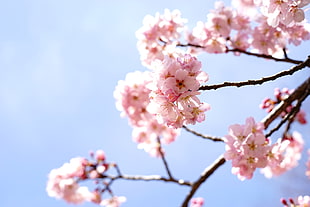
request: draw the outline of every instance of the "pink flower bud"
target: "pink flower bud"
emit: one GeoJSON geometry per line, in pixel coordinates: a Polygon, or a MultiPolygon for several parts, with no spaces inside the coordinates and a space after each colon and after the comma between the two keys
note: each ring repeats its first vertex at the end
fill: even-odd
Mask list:
{"type": "Polygon", "coordinates": [[[105,154],[103,150],[97,150],[95,155],[95,159],[99,161],[104,161],[106,157],[105,158],[105,154]]]}

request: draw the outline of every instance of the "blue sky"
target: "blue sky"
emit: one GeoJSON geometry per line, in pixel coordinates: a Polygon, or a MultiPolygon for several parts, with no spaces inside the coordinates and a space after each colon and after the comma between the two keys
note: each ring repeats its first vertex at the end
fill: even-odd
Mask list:
{"type": "MultiPolygon", "coordinates": [[[[34,207],[71,206],[63,201],[48,197],[45,191],[47,175],[51,169],[59,167],[73,157],[80,156],[87,156],[90,150],[102,149],[106,152],[108,160],[117,162],[126,174],[165,174],[161,160],[149,157],[146,153],[136,148],[136,144],[131,141],[131,130],[126,119],[121,118],[115,107],[113,92],[118,80],[123,79],[127,73],[137,70],[147,70],[141,65],[136,47],[135,31],[142,26],[143,17],[148,14],[154,15],[158,11],[163,12],[165,8],[179,9],[192,27],[199,20],[205,21],[207,13],[213,6],[213,2],[196,0],[188,1],[144,1],[70,0],[64,1],[13,0],[0,2],[0,103],[0,159],[1,163],[0,180],[0,206],[15,207],[34,207]]],[[[206,182],[196,195],[206,198],[206,206],[280,206],[279,200],[281,196],[294,196],[309,193],[309,182],[304,175],[304,159],[298,168],[282,177],[269,180],[256,172],[254,179],[242,182],[230,173],[230,162],[226,163],[206,182]]],[[[211,104],[212,110],[207,113],[207,121],[193,127],[203,133],[218,136],[226,135],[229,124],[243,123],[246,117],[253,116],[259,121],[266,115],[258,106],[263,98],[272,95],[274,87],[296,87],[310,75],[309,70],[304,70],[291,77],[282,78],[273,83],[266,83],[261,87],[227,88],[203,93],[202,99],[211,104]]],[[[168,161],[176,177],[193,180],[224,150],[224,144],[208,142],[183,131],[177,141],[166,148],[168,161]]],[[[245,56],[236,57],[230,54],[200,56],[204,69],[210,76],[210,83],[218,83],[226,81],[253,79],[272,74],[292,66],[245,56]]],[[[114,194],[127,196],[125,207],[149,206],[178,206],[188,192],[188,188],[157,182],[141,182],[121,181],[113,184],[114,194]]],[[[310,43],[306,42],[303,46],[290,48],[292,58],[304,60],[309,53],[310,43]]],[[[302,133],[309,149],[310,129],[309,125],[301,127],[296,124],[296,129],[302,133]]],[[[310,112],[309,99],[303,106],[310,112]]],[[[85,204],[81,206],[96,206],[92,204],[85,204]]]]}

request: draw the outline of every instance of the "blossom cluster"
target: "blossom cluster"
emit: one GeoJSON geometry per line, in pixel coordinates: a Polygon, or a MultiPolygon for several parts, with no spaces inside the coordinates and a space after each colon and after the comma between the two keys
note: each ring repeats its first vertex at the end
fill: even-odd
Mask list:
{"type": "Polygon", "coordinates": [[[302,8],[308,5],[310,2],[309,0],[262,0],[258,6],[260,6],[263,14],[264,15],[268,18],[267,20],[268,24],[274,27],[278,26],[280,23],[289,26],[294,24],[297,22],[302,22],[305,18],[304,10],[302,8]]]}
{"type": "Polygon", "coordinates": [[[255,123],[255,121],[252,117],[248,117],[246,121],[245,125],[234,124],[229,127],[229,134],[224,137],[226,151],[224,155],[226,160],[232,160],[232,173],[237,175],[239,179],[243,180],[246,179],[251,179],[256,168],[263,168],[267,166],[267,161],[266,156],[269,150],[268,141],[263,133],[264,125],[261,123],[255,123]]]}
{"type": "Polygon", "coordinates": [[[146,16],[143,22],[143,26],[137,31],[136,35],[138,39],[138,49],[140,53],[142,64],[149,67],[154,59],[163,60],[165,55],[174,56],[184,53],[178,46],[182,46],[181,42],[187,39],[187,44],[183,45],[190,47],[185,53],[196,54],[200,52],[215,53],[224,53],[232,49],[236,49],[244,51],[249,50],[266,55],[283,56],[283,49],[287,49],[288,44],[298,45],[303,41],[310,39],[310,26],[303,18],[303,12],[300,8],[305,6],[310,2],[306,0],[295,1],[291,0],[281,1],[272,0],[252,1],[236,0],[232,2],[236,8],[225,6],[223,2],[215,2],[215,8],[207,16],[207,22],[199,21],[192,31],[188,30],[185,24],[187,20],[181,17],[180,11],[176,10],[172,11],[166,10],[163,16],[157,13],[155,17],[146,16]],[[263,8],[258,11],[259,7],[263,8]],[[283,7],[284,3],[287,7],[283,7]]]}
{"type": "Polygon", "coordinates": [[[100,184],[98,179],[103,177],[106,172],[113,164],[106,162],[105,153],[101,150],[97,150],[95,154],[91,154],[95,161],[90,161],[85,158],[79,157],[73,158],[67,163],[63,164],[60,168],[54,169],[49,173],[47,185],[46,190],[49,196],[64,200],[69,203],[76,204],[80,204],[86,201],[108,207],[119,207],[121,203],[125,202],[126,198],[122,196],[118,197],[111,194],[111,197],[106,199],[102,199],[101,194],[105,192],[106,189],[99,186],[91,192],[87,186],[80,186],[80,182],[88,180],[94,180],[96,184],[100,184]]]}
{"type": "Polygon", "coordinates": [[[263,133],[264,126],[262,122],[256,123],[252,117],[248,117],[244,126],[237,124],[229,126],[229,134],[224,137],[226,151],[224,156],[226,160],[232,160],[232,173],[237,175],[239,179],[243,180],[246,179],[251,179],[256,168],[261,168],[261,172],[268,178],[282,174],[298,165],[298,161],[301,157],[301,153],[303,149],[304,142],[301,136],[298,132],[295,132],[291,135],[287,134],[284,138],[279,139],[276,143],[270,145],[270,141],[263,133]]]}
{"type": "MultiPolygon", "coordinates": [[[[264,99],[260,105],[260,108],[265,109],[268,113],[272,111],[276,105],[287,98],[294,90],[290,90],[286,88],[283,88],[281,91],[279,88],[275,88],[274,91],[274,93],[275,99],[267,98],[264,99]]],[[[306,124],[307,122],[306,118],[306,114],[303,110],[299,110],[295,117],[295,120],[301,124],[306,124]]],[[[293,105],[289,105],[286,109],[286,110],[281,113],[281,117],[283,117],[291,111],[293,107],[293,105]]]]}
{"type": "Polygon", "coordinates": [[[200,84],[205,82],[208,80],[208,76],[205,72],[201,71],[201,62],[191,55],[186,54],[177,58],[166,56],[162,62],[158,60],[153,62],[152,67],[154,74],[154,79],[150,96],[151,101],[149,107],[148,107],[152,114],[155,114],[158,120],[162,123],[175,128],[179,128],[188,124],[194,124],[197,122],[201,122],[205,120],[205,116],[204,112],[210,109],[209,104],[201,102],[197,96],[201,93],[198,91],[200,84]]]}
{"type": "Polygon", "coordinates": [[[156,118],[149,110],[150,98],[149,96],[151,92],[150,85],[153,80],[152,73],[148,71],[144,72],[137,71],[132,73],[128,73],[125,79],[118,82],[114,92],[114,96],[116,100],[116,104],[117,108],[121,111],[123,116],[127,116],[129,118],[129,122],[133,128],[132,136],[134,141],[138,143],[138,148],[144,149],[147,152],[152,156],[161,156],[160,148],[159,146],[158,139],[161,138],[161,143],[168,144],[174,141],[179,133],[179,131],[175,129],[169,127],[164,124],[158,122],[156,118]]]}
{"type": "Polygon", "coordinates": [[[289,26],[281,23],[276,26],[268,24],[268,18],[260,13],[257,13],[254,19],[252,9],[249,5],[245,6],[239,3],[237,9],[227,7],[221,2],[217,2],[215,5],[215,10],[211,11],[206,22],[198,22],[197,25],[187,37],[189,45],[197,45],[200,47],[191,48],[192,53],[201,51],[211,53],[223,53],[229,50],[227,48],[237,49],[245,51],[249,49],[258,53],[277,56],[283,55],[283,49],[287,49],[287,44],[299,45],[302,41],[310,39],[310,28],[309,24],[305,22],[293,24],[289,26]],[[247,13],[245,8],[249,8],[252,10],[247,13]],[[257,24],[253,24],[254,21],[257,24]]]}
{"type": "Polygon", "coordinates": [[[168,144],[174,141],[179,133],[177,129],[188,124],[194,124],[205,120],[205,111],[210,109],[209,104],[200,101],[198,97],[200,93],[198,90],[201,84],[208,80],[208,75],[201,70],[201,62],[195,57],[188,54],[184,54],[177,57],[165,56],[163,60],[154,60],[151,65],[151,71],[129,73],[124,80],[119,81],[115,89],[114,94],[117,108],[121,111],[123,116],[129,117],[129,122],[133,128],[133,140],[139,144],[138,147],[143,149],[150,154],[154,156],[161,156],[159,144],[161,143],[168,144]]]}
{"type": "Polygon", "coordinates": [[[299,198],[295,199],[290,198],[289,200],[283,199],[281,200],[283,205],[285,206],[283,207],[309,207],[310,205],[310,196],[306,195],[307,196],[299,196],[297,197],[299,198]]]}
{"type": "Polygon", "coordinates": [[[136,33],[138,40],[137,46],[141,56],[141,61],[143,65],[147,67],[151,65],[152,61],[156,59],[163,60],[165,55],[172,55],[176,54],[175,47],[174,43],[181,37],[181,33],[184,29],[184,26],[187,20],[181,17],[181,12],[178,10],[169,11],[167,8],[163,14],[156,13],[155,17],[148,15],[143,19],[143,26],[136,33]],[[162,44],[166,42],[168,44],[162,44]]]}

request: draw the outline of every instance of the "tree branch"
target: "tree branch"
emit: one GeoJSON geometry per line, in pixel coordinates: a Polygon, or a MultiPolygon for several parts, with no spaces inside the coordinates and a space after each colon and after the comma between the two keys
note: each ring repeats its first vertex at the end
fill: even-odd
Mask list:
{"type": "Polygon", "coordinates": [[[219,88],[232,86],[239,87],[251,85],[260,85],[268,81],[272,81],[284,76],[289,75],[291,75],[296,72],[306,67],[310,67],[310,56],[308,56],[308,58],[303,62],[302,62],[295,66],[287,70],[283,71],[280,72],[271,76],[260,78],[262,79],[254,80],[250,80],[239,82],[225,82],[220,84],[212,85],[201,86],[199,89],[200,90],[215,90],[219,88]]]}
{"type": "Polygon", "coordinates": [[[176,183],[177,184],[187,186],[191,186],[193,185],[191,182],[182,180],[183,179],[178,179],[163,177],[159,175],[147,175],[149,176],[143,175],[127,175],[121,174],[123,175],[112,176],[114,175],[105,175],[101,178],[108,178],[112,180],[116,180],[120,179],[127,180],[144,181],[160,181],[176,183]]]}
{"type": "Polygon", "coordinates": [[[181,206],[183,207],[187,207],[190,200],[198,189],[202,183],[204,183],[208,177],[210,177],[219,167],[225,163],[225,159],[224,159],[223,155],[219,156],[215,161],[215,162],[205,169],[197,181],[192,184],[192,187],[190,191],[183,202],[181,206]]]}
{"type": "Polygon", "coordinates": [[[240,49],[235,48],[233,49],[227,49],[226,52],[236,52],[244,54],[251,56],[273,60],[279,62],[286,62],[290,63],[299,64],[303,62],[301,61],[292,59],[287,57],[286,51],[284,54],[285,57],[283,58],[277,58],[270,55],[261,54],[249,52],[244,50],[240,50],[240,49]]]}
{"type": "Polygon", "coordinates": [[[216,142],[224,142],[224,140],[222,138],[218,137],[211,136],[207,135],[204,135],[200,133],[188,128],[187,126],[183,125],[183,128],[187,131],[191,133],[204,139],[208,139],[213,141],[216,142]]]}
{"type": "Polygon", "coordinates": [[[310,96],[310,77],[308,77],[308,79],[301,84],[297,89],[284,100],[279,103],[262,121],[264,123],[265,129],[268,128],[269,125],[290,105],[296,100],[304,100],[309,94],[310,96]]]}
{"type": "MultiPolygon", "coordinates": [[[[228,53],[230,52],[237,53],[235,52],[245,54],[250,56],[254,56],[260,58],[268,59],[273,60],[279,62],[285,62],[297,64],[302,63],[302,61],[296,60],[289,58],[288,57],[286,52],[284,48],[283,52],[284,50],[284,58],[277,58],[270,55],[255,53],[239,49],[235,48],[229,49],[228,47],[225,52],[228,53]]],[[[180,43],[176,45],[182,47],[192,47],[204,49],[206,47],[199,45],[192,44],[190,43],[186,44],[182,44],[180,43]]],[[[163,41],[162,41],[165,45],[167,43],[163,41]]]]}
{"type": "Polygon", "coordinates": [[[159,149],[159,152],[160,154],[165,167],[165,169],[170,179],[173,179],[173,177],[168,165],[167,161],[166,161],[164,153],[163,153],[161,144],[160,139],[161,138],[157,137],[157,141],[159,146],[158,145],[159,149]]]}

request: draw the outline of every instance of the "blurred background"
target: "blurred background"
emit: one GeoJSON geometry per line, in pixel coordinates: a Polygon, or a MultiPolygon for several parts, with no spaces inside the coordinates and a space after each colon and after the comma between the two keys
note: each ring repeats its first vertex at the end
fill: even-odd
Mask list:
{"type": "MultiPolygon", "coordinates": [[[[113,92],[118,80],[124,79],[128,72],[148,70],[142,66],[136,46],[135,31],[141,27],[144,16],[148,14],[162,13],[165,8],[180,10],[183,18],[187,18],[189,27],[193,28],[199,20],[205,21],[209,10],[213,8],[213,1],[192,0],[188,1],[167,0],[147,1],[68,0],[64,1],[56,0],[15,0],[7,1],[1,0],[0,5],[0,95],[0,207],[61,207],[72,206],[63,201],[48,197],[45,190],[48,173],[74,157],[83,156],[87,157],[90,150],[104,149],[108,160],[116,162],[124,173],[144,175],[156,174],[166,175],[161,159],[153,158],[143,151],[139,150],[131,138],[131,129],[126,118],[120,118],[120,112],[116,110],[113,92]]],[[[227,162],[212,175],[194,195],[205,198],[205,206],[235,206],[242,207],[281,206],[280,198],[310,194],[309,181],[304,174],[307,155],[305,151],[298,167],[281,177],[269,179],[257,172],[252,180],[241,181],[231,174],[231,163],[227,162]]],[[[258,107],[262,99],[267,96],[272,97],[274,87],[281,87],[295,88],[310,75],[309,68],[292,75],[263,85],[238,88],[225,88],[214,91],[203,92],[201,99],[211,105],[212,109],[206,113],[207,117],[205,122],[190,127],[202,133],[217,136],[224,136],[227,132],[228,126],[235,123],[243,124],[247,116],[253,116],[257,120],[261,120],[267,113],[258,107]]],[[[175,177],[187,180],[196,180],[205,167],[212,163],[224,150],[224,144],[203,140],[183,130],[177,141],[165,147],[167,160],[175,177]]],[[[203,68],[210,76],[209,84],[260,78],[290,68],[292,64],[275,62],[242,55],[238,57],[231,54],[213,55],[205,54],[198,57],[203,63],[203,68]]],[[[117,181],[112,186],[113,192],[117,195],[128,197],[124,207],[137,207],[180,206],[189,188],[161,182],[125,181],[117,181]]],[[[294,59],[305,60],[310,53],[310,42],[305,42],[301,47],[289,47],[289,56],[294,59]]],[[[305,148],[309,148],[310,130],[309,124],[304,126],[294,124],[292,128],[303,134],[306,144],[305,148]]],[[[309,122],[310,102],[308,97],[302,108],[307,111],[309,122]]],[[[81,206],[89,207],[97,206],[91,203],[86,203],[81,206]]],[[[274,140],[281,134],[275,133],[274,140]]]]}

